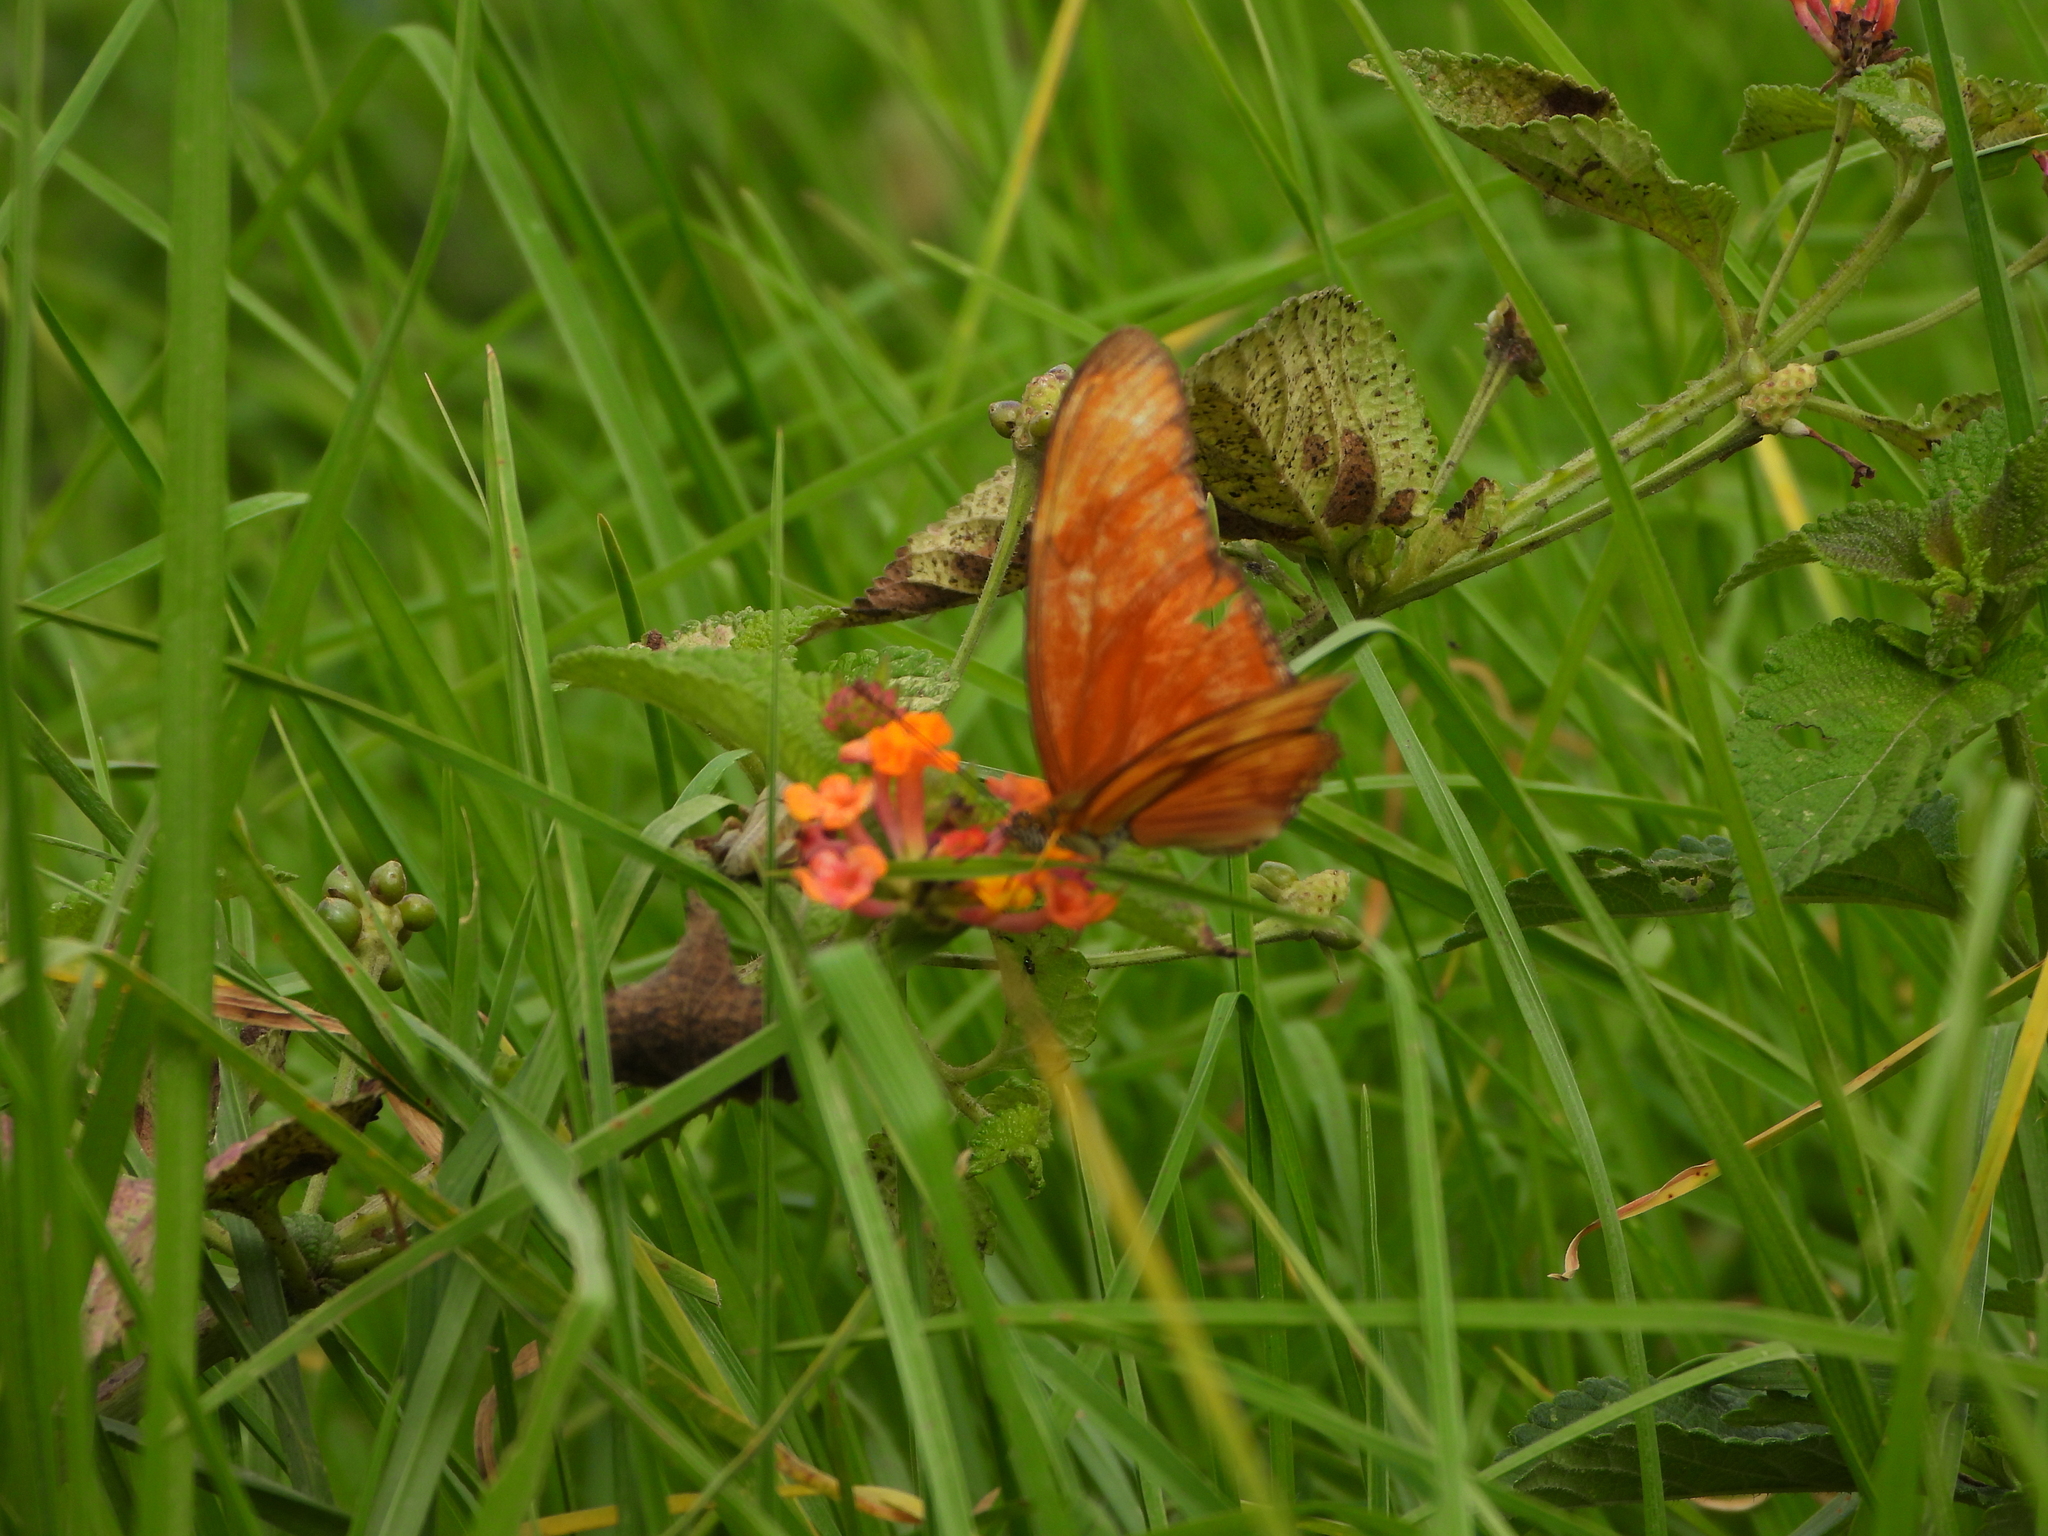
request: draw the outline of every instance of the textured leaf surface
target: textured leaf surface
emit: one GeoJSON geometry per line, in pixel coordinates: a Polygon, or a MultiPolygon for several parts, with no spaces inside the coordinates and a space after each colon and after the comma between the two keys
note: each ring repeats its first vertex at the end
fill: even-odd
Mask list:
{"type": "Polygon", "coordinates": [[[1916,586],[1933,579],[1935,568],[1926,548],[1930,519],[1927,509],[1893,502],[1854,502],[1800,530],[1818,558],[1837,570],[1901,585],[1916,586]]]}
{"type": "Polygon", "coordinates": [[[1945,147],[1946,133],[1930,75],[1923,75],[1925,65],[1906,64],[1874,68],[1839,87],[1840,95],[1858,104],[1858,121],[1894,156],[1932,155],[1945,147]]]}
{"type": "MultiPolygon", "coordinates": [[[[1669,1396],[1653,1406],[1668,1498],[1682,1499],[1762,1493],[1834,1493],[1854,1487],[1849,1470],[1812,1397],[1806,1368],[1783,1359],[1734,1370],[1721,1379],[1669,1396]]],[[[1556,1504],[1568,1506],[1641,1501],[1635,1421],[1632,1416],[1585,1433],[1503,1479],[1509,1486],[1556,1504]]],[[[1624,1381],[1595,1376],[1532,1408],[1496,1461],[1557,1433],[1630,1395],[1624,1381]]],[[[1971,1433],[1966,1438],[1953,1498],[1961,1504],[1998,1507],[2012,1501],[2012,1471],[1991,1443],[1971,1433]]],[[[1881,1401],[1887,1394],[1891,1368],[1879,1365],[1870,1370],[1881,1401]]],[[[1710,1358],[1675,1366],[1673,1374],[1712,1363],[1710,1358]]],[[[1965,1385],[1965,1399],[1977,1395],[1965,1385]]]]}
{"type": "Polygon", "coordinates": [[[1438,121],[1549,195],[1580,209],[1649,232],[1707,270],[1719,270],[1737,204],[1734,194],[1719,185],[1685,183],[1666,167],[1649,135],[1626,118],[1611,92],[1584,86],[1568,77],[1509,60],[1424,50],[1400,55],[1438,121]]]}
{"type": "Polygon", "coordinates": [[[821,728],[818,718],[831,682],[824,674],[802,673],[763,649],[674,646],[657,652],[637,646],[584,648],[555,658],[551,674],[562,683],[608,690],[641,703],[657,705],[702,730],[722,747],[744,749],[760,757],[767,749],[771,676],[774,668],[781,669],[779,766],[792,779],[812,780],[836,769],[838,742],[821,728]]]}
{"type": "Polygon", "coordinates": [[[1051,1095],[1045,1085],[1034,1078],[1017,1076],[999,1085],[979,1100],[990,1115],[975,1126],[970,1143],[969,1176],[981,1176],[1009,1162],[1016,1162],[1024,1173],[1030,1195],[1037,1196],[1044,1184],[1042,1153],[1052,1144],[1051,1095]]]}
{"type": "Polygon", "coordinates": [[[1833,126],[1836,111],[1827,98],[1815,87],[1787,84],[1757,84],[1745,88],[1743,113],[1726,153],[1734,154],[1765,147],[1790,138],[1814,132],[1829,132],[1833,126]]]}
{"type": "MultiPolygon", "coordinates": [[[[1014,464],[1006,464],[971,490],[941,518],[913,534],[858,599],[819,624],[818,629],[868,625],[918,617],[976,601],[986,583],[1008,509],[1014,478],[1014,464]]],[[[1015,550],[1001,590],[1008,594],[1026,585],[1029,559],[1028,528],[1015,550]]]]}
{"type": "Polygon", "coordinates": [[[1722,601],[1735,590],[1751,581],[1775,572],[1814,562],[1820,557],[1803,528],[1784,538],[1758,548],[1744,565],[1726,579],[1718,591],[1716,601],[1722,601]]]}
{"type": "MultiPolygon", "coordinates": [[[[1902,828],[1844,862],[1818,870],[1787,896],[1803,904],[1848,902],[1894,906],[1954,918],[1961,905],[1947,862],[1956,856],[1956,799],[1944,794],[1916,811],[1902,828]]],[[[1717,835],[1705,839],[1681,838],[1677,848],[1659,848],[1645,858],[1623,849],[1584,847],[1571,855],[1608,912],[1617,917],[1686,917],[1728,912],[1739,904],[1740,869],[1732,843],[1717,835]]],[[[1504,889],[1515,917],[1523,927],[1540,927],[1578,920],[1580,913],[1547,870],[1507,883],[1504,889]]],[[[1444,953],[1487,937],[1476,912],[1440,949],[1444,953]]]]}
{"type": "Polygon", "coordinates": [[[1026,1028],[1048,1024],[1076,1060],[1083,1058],[1096,1033],[1097,1000],[1090,983],[1088,962],[1071,933],[1057,928],[1030,935],[991,934],[1009,1016],[1026,1028]]]}
{"type": "Polygon", "coordinates": [[[1888,643],[1871,620],[1841,620],[1789,637],[1773,647],[1744,697],[1744,710],[1729,730],[1732,753],[1773,873],[1783,889],[1796,888],[1818,869],[1849,859],[1903,824],[1909,812],[1932,797],[1950,754],[1992,723],[2024,706],[2048,675],[2048,643],[2024,634],[2002,646],[1978,676],[1951,679],[1931,672],[1888,643]]]}
{"type": "Polygon", "coordinates": [[[1336,288],[1287,300],[1247,330],[1200,358],[1188,375],[1191,421],[1198,445],[1197,472],[1215,499],[1224,536],[1296,539],[1313,527],[1356,530],[1382,519],[1404,523],[1433,478],[1437,449],[1415,383],[1390,331],[1371,311],[1336,288]]]}
{"type": "MultiPolygon", "coordinates": [[[[1834,1492],[1854,1486],[1847,1467],[1819,1412],[1803,1392],[1779,1391],[1777,1374],[1751,1385],[1747,1371],[1733,1378],[1693,1388],[1657,1403],[1654,1412],[1669,1499],[1765,1492],[1834,1492]]],[[[1640,1501],[1641,1489],[1635,1424],[1631,1418],[1581,1436],[1505,1479],[1517,1489],[1566,1506],[1640,1501]]],[[[1530,1409],[1527,1422],[1510,1431],[1512,1453],[1630,1395],[1626,1382],[1595,1376],[1530,1409]]]]}
{"type": "Polygon", "coordinates": [[[884,683],[895,692],[900,709],[913,712],[941,710],[957,690],[957,685],[947,674],[945,659],[936,654],[913,646],[888,646],[850,653],[832,661],[826,673],[837,682],[868,680],[884,683]]]}

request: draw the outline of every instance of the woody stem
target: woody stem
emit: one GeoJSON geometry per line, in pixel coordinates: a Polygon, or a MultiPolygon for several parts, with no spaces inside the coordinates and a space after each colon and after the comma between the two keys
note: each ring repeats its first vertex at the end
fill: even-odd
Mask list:
{"type": "Polygon", "coordinates": [[[1001,593],[1026,520],[1036,501],[1043,461],[1043,446],[1016,452],[1009,502],[999,540],[973,614],[948,670],[948,680],[957,687],[964,677],[967,665],[992,619],[995,600],[1001,593]]]}

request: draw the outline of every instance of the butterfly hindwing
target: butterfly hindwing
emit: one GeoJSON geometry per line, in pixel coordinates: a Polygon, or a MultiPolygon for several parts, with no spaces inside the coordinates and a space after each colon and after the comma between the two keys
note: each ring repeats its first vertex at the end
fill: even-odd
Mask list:
{"type": "Polygon", "coordinates": [[[1127,327],[1099,343],[1068,388],[1048,450],[1034,521],[1027,664],[1034,730],[1058,825],[1106,838],[1127,826],[1139,842],[1219,850],[1273,836],[1336,753],[1335,738],[1315,728],[1340,683],[1297,684],[1238,569],[1222,556],[1205,512],[1180,372],[1170,352],[1143,330],[1127,327]]]}

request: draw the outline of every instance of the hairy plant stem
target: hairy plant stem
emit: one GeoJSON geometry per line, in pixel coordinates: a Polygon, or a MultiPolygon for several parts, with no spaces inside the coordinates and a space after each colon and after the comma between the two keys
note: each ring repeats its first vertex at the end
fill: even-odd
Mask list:
{"type": "MultiPolygon", "coordinates": [[[[1966,313],[1981,302],[1981,288],[1972,288],[1949,302],[1911,321],[1822,351],[1803,354],[1793,361],[1812,364],[1824,364],[1877,349],[1914,336],[1966,313]]],[[[2006,266],[2007,278],[2017,278],[2048,261],[2048,236],[2044,238],[2006,266]]]]}
{"type": "Polygon", "coordinates": [[[2023,851],[2023,864],[2032,911],[2034,935],[2033,958],[2048,953],[2048,801],[2044,801],[2043,783],[2037,758],[2023,715],[2011,715],[1997,722],[1997,735],[2006,771],[2012,780],[2027,787],[2033,802],[2031,834],[2023,851]]]}
{"type": "Polygon", "coordinates": [[[1852,98],[1842,97],[1837,100],[1837,111],[1829,145],[1817,183],[1780,255],[1757,302],[1754,321],[1759,329],[1768,325],[1770,315],[1798,253],[1802,249],[1837,171],[1853,125],[1856,105],[1852,98]]]}
{"type": "MultiPolygon", "coordinates": [[[[1370,617],[1386,613],[1557,542],[1610,515],[1611,500],[1604,498],[1510,544],[1501,544],[1440,567],[1406,587],[1384,589],[1372,600],[1370,617]]],[[[1764,435],[1751,418],[1740,414],[1702,442],[1633,484],[1638,497],[1647,497],[1667,489],[1711,463],[1722,461],[1753,445],[1764,435]]]]}
{"type": "Polygon", "coordinates": [[[1004,523],[981,595],[948,670],[948,679],[957,685],[964,677],[968,664],[991,622],[996,598],[1000,596],[1025,523],[1035,503],[1043,465],[1043,443],[1015,453],[1013,479],[1004,523]]]}
{"type": "Polygon", "coordinates": [[[1448,486],[1458,466],[1500,395],[1510,375],[1510,359],[1503,357],[1489,359],[1485,371],[1434,477],[1428,493],[1431,502],[1437,501],[1448,486]]]}
{"type": "Polygon", "coordinates": [[[1804,303],[1763,343],[1761,349],[1766,362],[1774,369],[1788,361],[1799,349],[1805,338],[1869,278],[1871,273],[1924,214],[1943,178],[1922,161],[1901,181],[1884,215],[1854,251],[1850,253],[1804,303]]]}

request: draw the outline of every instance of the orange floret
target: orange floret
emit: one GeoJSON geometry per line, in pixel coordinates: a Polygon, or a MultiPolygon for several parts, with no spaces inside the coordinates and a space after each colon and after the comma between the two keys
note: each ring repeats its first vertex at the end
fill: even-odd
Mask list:
{"type": "Polygon", "coordinates": [[[824,776],[816,786],[798,782],[786,785],[783,795],[784,805],[789,815],[799,823],[819,822],[827,830],[841,830],[857,821],[873,802],[874,786],[871,780],[854,781],[849,775],[835,773],[824,776]]]}
{"type": "Polygon", "coordinates": [[[930,766],[946,773],[957,771],[960,761],[958,753],[943,749],[952,737],[952,727],[943,715],[936,712],[910,712],[885,723],[843,747],[839,754],[843,761],[868,763],[877,774],[896,777],[917,773],[930,766]]]}
{"type": "Polygon", "coordinates": [[[1026,775],[1006,774],[988,782],[987,786],[991,793],[1009,805],[1015,811],[1029,814],[1041,811],[1050,804],[1052,796],[1048,784],[1042,779],[1026,775]]]}

